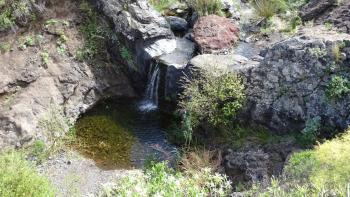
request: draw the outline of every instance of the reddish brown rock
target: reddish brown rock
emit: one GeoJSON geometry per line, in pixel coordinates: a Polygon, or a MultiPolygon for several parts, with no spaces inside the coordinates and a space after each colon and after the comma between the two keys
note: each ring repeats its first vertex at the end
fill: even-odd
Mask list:
{"type": "Polygon", "coordinates": [[[194,38],[196,42],[199,46],[201,53],[219,53],[224,52],[230,50],[233,46],[238,40],[239,36],[239,30],[237,26],[233,24],[230,20],[226,18],[213,15],[208,15],[210,16],[201,17],[194,26],[194,38]]]}

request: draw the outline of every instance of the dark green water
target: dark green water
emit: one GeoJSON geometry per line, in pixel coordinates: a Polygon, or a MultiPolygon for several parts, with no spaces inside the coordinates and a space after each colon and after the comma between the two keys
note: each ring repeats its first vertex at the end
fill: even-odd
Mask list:
{"type": "Polygon", "coordinates": [[[175,158],[177,151],[176,147],[168,142],[165,134],[165,130],[169,124],[169,120],[157,111],[143,112],[138,109],[138,102],[134,101],[116,101],[111,99],[101,102],[89,111],[81,118],[76,123],[77,142],[74,147],[80,152],[86,156],[95,160],[96,164],[103,169],[130,168],[141,168],[146,160],[153,158],[159,161],[166,160],[172,161],[175,158]]]}

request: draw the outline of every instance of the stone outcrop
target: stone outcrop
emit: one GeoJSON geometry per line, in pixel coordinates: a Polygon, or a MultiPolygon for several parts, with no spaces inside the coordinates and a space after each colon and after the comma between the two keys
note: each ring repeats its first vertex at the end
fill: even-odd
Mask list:
{"type": "Polygon", "coordinates": [[[228,175],[233,182],[233,184],[244,183],[256,183],[258,182],[262,184],[269,182],[271,176],[277,176],[282,174],[284,165],[292,153],[293,153],[301,149],[296,145],[294,138],[284,138],[278,142],[272,143],[268,143],[263,145],[249,142],[252,144],[247,143],[242,149],[236,150],[229,149],[225,151],[224,158],[224,166],[226,174],[228,175]]]}
{"type": "Polygon", "coordinates": [[[302,7],[300,14],[301,18],[305,21],[311,20],[317,18],[322,15],[327,11],[335,6],[337,2],[336,0],[311,0],[309,3],[302,7]]]}
{"type": "Polygon", "coordinates": [[[267,154],[260,150],[254,151],[251,150],[238,152],[229,151],[229,154],[225,158],[225,163],[226,173],[233,181],[235,183],[252,181],[253,182],[260,182],[264,181],[268,179],[268,162],[269,158],[268,154],[267,154]]]}
{"type": "Polygon", "coordinates": [[[148,0],[136,0],[138,1],[124,0],[119,1],[111,0],[97,0],[97,7],[102,11],[105,16],[111,20],[114,26],[114,32],[122,36],[121,41],[130,48],[131,48],[136,56],[138,65],[144,65],[146,61],[166,53],[170,52],[175,49],[174,40],[173,41],[174,36],[166,19],[157,12],[149,5],[148,0]],[[162,45],[157,43],[162,42],[162,45]]]}
{"type": "Polygon", "coordinates": [[[350,33],[350,1],[343,1],[340,5],[336,7],[329,12],[327,12],[320,17],[319,18],[316,22],[318,23],[322,23],[327,22],[331,24],[335,27],[342,32],[346,33],[350,33]]]}
{"type": "Polygon", "coordinates": [[[299,132],[305,127],[305,123],[309,120],[317,117],[321,118],[322,126],[327,127],[332,127],[338,129],[346,129],[350,122],[350,94],[343,94],[341,98],[331,98],[328,94],[331,78],[335,76],[340,76],[346,80],[350,79],[349,73],[350,57],[350,37],[349,35],[326,31],[326,33],[317,28],[309,29],[305,29],[300,36],[287,39],[272,46],[261,52],[262,57],[254,61],[240,55],[221,55],[205,54],[194,57],[190,62],[189,66],[205,69],[222,69],[242,75],[246,88],[247,102],[246,107],[243,111],[241,119],[263,125],[270,129],[280,133],[291,132],[299,132]],[[310,38],[304,35],[312,35],[310,38]]]}
{"type": "Polygon", "coordinates": [[[326,0],[313,0],[301,8],[300,15],[304,21],[315,20],[316,24],[320,24],[329,23],[341,31],[346,33],[350,33],[350,1],[346,1],[326,0]]]}
{"type": "Polygon", "coordinates": [[[230,20],[226,18],[213,15],[208,15],[210,16],[200,17],[194,26],[193,32],[195,41],[198,45],[201,52],[204,53],[222,53],[230,51],[239,38],[239,30],[237,26],[233,24],[230,20]]]}
{"type": "Polygon", "coordinates": [[[11,55],[11,53],[1,57],[0,78],[0,149],[10,146],[20,146],[38,135],[43,135],[39,132],[38,123],[45,116],[52,116],[46,112],[52,107],[57,107],[62,108],[66,117],[74,120],[101,99],[109,96],[124,97],[133,97],[135,94],[126,77],[121,73],[113,69],[112,64],[102,68],[93,68],[85,64],[61,59],[57,58],[55,63],[50,63],[48,69],[41,66],[41,58],[33,56],[29,53],[20,57],[11,55]]]}
{"type": "Polygon", "coordinates": [[[296,132],[303,129],[307,120],[319,117],[322,119],[323,126],[344,129],[350,124],[350,94],[345,94],[339,99],[327,97],[327,92],[332,76],[340,76],[345,79],[349,79],[350,52],[350,36],[343,34],[329,33],[323,37],[316,37],[317,31],[313,30],[314,37],[309,37],[304,36],[291,38],[276,44],[266,50],[263,55],[265,58],[259,65],[247,70],[241,72],[247,80],[246,82],[248,101],[248,117],[251,121],[265,125],[269,128],[278,132],[296,132]]]}

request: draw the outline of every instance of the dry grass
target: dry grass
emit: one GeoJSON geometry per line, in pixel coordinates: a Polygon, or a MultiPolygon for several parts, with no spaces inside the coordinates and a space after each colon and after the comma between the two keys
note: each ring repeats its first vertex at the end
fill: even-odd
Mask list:
{"type": "Polygon", "coordinates": [[[205,168],[209,168],[213,172],[219,171],[221,166],[222,160],[222,155],[220,150],[211,150],[199,149],[195,149],[195,150],[185,153],[180,162],[180,169],[187,173],[196,172],[197,172],[205,168]]]}
{"type": "Polygon", "coordinates": [[[253,6],[254,6],[256,10],[258,15],[265,18],[269,18],[276,14],[277,14],[277,12],[285,7],[283,1],[279,0],[252,0],[251,2],[253,6]]]}

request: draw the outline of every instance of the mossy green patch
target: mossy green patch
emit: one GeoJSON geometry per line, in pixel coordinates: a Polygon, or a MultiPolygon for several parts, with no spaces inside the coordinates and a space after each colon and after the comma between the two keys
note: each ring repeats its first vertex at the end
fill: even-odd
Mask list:
{"type": "Polygon", "coordinates": [[[118,124],[107,116],[99,115],[84,117],[77,121],[75,128],[76,130],[76,141],[72,143],[74,147],[83,154],[93,159],[100,168],[106,169],[123,168],[127,168],[131,167],[130,157],[132,146],[135,140],[134,136],[124,127],[118,124]]]}

